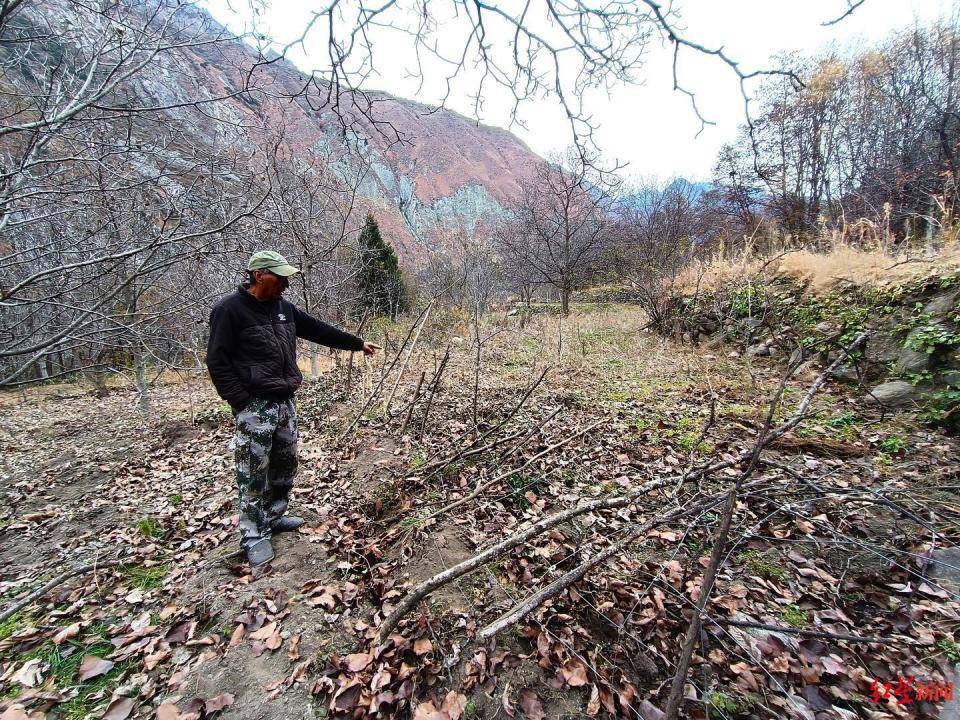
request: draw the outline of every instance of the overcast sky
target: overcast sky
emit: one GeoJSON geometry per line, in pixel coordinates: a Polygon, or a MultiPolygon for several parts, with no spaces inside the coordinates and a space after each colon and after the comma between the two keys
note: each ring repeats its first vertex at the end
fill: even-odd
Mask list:
{"type": "MultiPolygon", "coordinates": [[[[708,179],[720,145],[733,139],[743,119],[743,102],[737,81],[730,69],[717,60],[690,53],[681,56],[680,80],[695,93],[703,115],[714,123],[697,136],[700,125],[686,97],[673,91],[670,69],[671,51],[654,38],[643,73],[637,75],[642,84],[613,88],[609,95],[598,92],[587,99],[597,127],[596,138],[606,158],[628,163],[627,174],[664,179],[678,175],[694,180],[708,179]]],[[[771,66],[770,56],[795,50],[812,55],[833,45],[844,47],[851,43],[875,43],[896,30],[926,23],[955,11],[952,0],[870,0],[837,25],[825,27],[821,24],[840,15],[847,8],[844,0],[676,0],[675,7],[681,8],[686,38],[711,47],[720,45],[747,71],[771,66]]],[[[368,87],[427,103],[440,102],[442,88],[440,68],[426,64],[428,84],[422,87],[407,76],[412,59],[409,40],[396,33],[374,38],[377,72],[368,87]]],[[[570,128],[555,100],[548,99],[524,105],[520,116],[526,127],[516,125],[510,129],[542,156],[570,144],[570,128]]],[[[321,2],[275,0],[257,25],[281,46],[302,35],[312,8],[320,7],[321,2]]],[[[317,31],[287,52],[288,58],[304,70],[323,69],[323,36],[317,31]]],[[[239,32],[251,18],[234,0],[208,0],[204,3],[216,18],[239,32]]],[[[505,128],[509,122],[509,99],[493,91],[485,100],[480,121],[505,128]]],[[[469,94],[476,89],[468,74],[448,101],[446,106],[471,117],[475,116],[469,94]]]]}

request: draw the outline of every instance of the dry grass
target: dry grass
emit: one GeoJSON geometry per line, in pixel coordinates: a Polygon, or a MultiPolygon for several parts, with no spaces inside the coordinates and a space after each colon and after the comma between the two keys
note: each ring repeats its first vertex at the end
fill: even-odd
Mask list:
{"type": "Polygon", "coordinates": [[[781,242],[758,242],[752,238],[745,238],[744,249],[731,256],[722,249],[713,257],[686,269],[679,279],[679,286],[689,292],[697,288],[708,291],[763,274],[791,277],[807,282],[814,291],[826,290],[842,282],[877,285],[901,284],[920,277],[957,271],[960,267],[960,248],[956,230],[942,233],[937,245],[896,247],[890,242],[887,232],[864,236],[861,226],[852,226],[860,231],[831,231],[799,246],[796,240],[789,238],[781,242]]]}

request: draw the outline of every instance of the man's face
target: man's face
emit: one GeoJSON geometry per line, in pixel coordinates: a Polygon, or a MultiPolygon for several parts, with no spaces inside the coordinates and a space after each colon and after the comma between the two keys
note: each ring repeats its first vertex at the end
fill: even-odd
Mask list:
{"type": "Polygon", "coordinates": [[[289,278],[280,276],[273,273],[268,270],[256,270],[255,275],[258,285],[263,289],[263,300],[275,300],[280,298],[289,285],[289,278]]]}

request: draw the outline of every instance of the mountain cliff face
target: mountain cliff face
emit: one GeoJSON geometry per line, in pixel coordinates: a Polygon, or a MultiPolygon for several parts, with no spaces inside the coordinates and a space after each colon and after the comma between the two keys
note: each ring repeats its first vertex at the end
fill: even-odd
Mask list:
{"type": "MultiPolygon", "coordinates": [[[[259,66],[247,79],[243,69],[255,64],[254,52],[238,40],[190,47],[149,67],[137,81],[145,94],[158,104],[181,102],[205,96],[229,94],[245,81],[250,90],[208,106],[209,113],[245,131],[252,142],[282,134],[294,157],[307,162],[327,162],[349,145],[360,149],[370,167],[359,188],[355,226],[361,225],[364,211],[372,210],[386,239],[392,243],[404,261],[413,262],[426,250],[440,250],[451,233],[480,234],[505,215],[507,206],[518,194],[521,181],[541,159],[516,137],[503,129],[485,126],[449,110],[441,110],[378,92],[367,93],[362,102],[371,104],[377,125],[346,105],[340,115],[349,118],[348,127],[329,109],[319,110],[325,86],[311,85],[309,78],[283,58],[259,66]]],[[[191,21],[202,24],[211,35],[224,31],[200,11],[191,8],[191,21]]],[[[196,130],[199,141],[213,145],[218,142],[216,122],[196,130]]]]}

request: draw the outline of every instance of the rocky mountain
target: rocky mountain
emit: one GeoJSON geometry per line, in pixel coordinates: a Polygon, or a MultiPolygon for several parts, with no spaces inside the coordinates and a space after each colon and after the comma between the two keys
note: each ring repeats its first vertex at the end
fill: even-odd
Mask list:
{"type": "MultiPolygon", "coordinates": [[[[451,233],[479,234],[504,215],[506,206],[516,197],[521,180],[541,159],[511,132],[480,124],[451,110],[439,109],[377,91],[341,102],[339,114],[322,107],[326,86],[307,77],[291,63],[281,58],[257,66],[251,75],[243,71],[256,63],[255,53],[240,41],[232,40],[186,47],[175,56],[168,56],[146,70],[137,81],[156,104],[182,102],[206,94],[228,94],[245,83],[251,90],[217,102],[209,112],[248,133],[252,143],[274,133],[282,134],[295,156],[308,162],[328,162],[349,145],[362,151],[370,167],[359,189],[356,225],[361,224],[365,210],[374,212],[383,233],[405,261],[413,261],[426,250],[441,248],[451,233]],[[371,106],[376,125],[356,108],[371,106]]],[[[201,10],[190,9],[190,21],[202,25],[212,38],[226,32],[201,10]]],[[[217,143],[216,129],[211,122],[211,133],[199,136],[207,143],[217,143]]]]}

